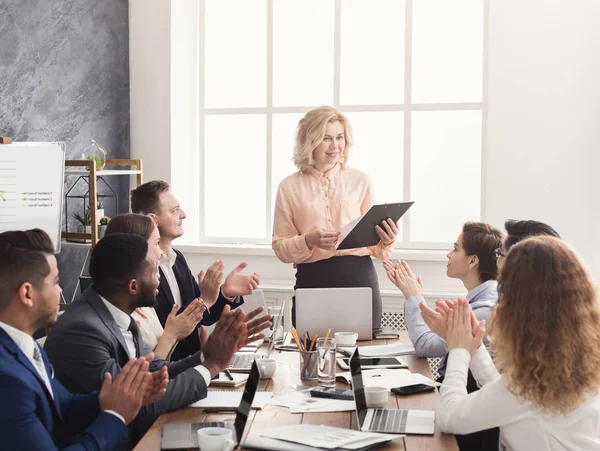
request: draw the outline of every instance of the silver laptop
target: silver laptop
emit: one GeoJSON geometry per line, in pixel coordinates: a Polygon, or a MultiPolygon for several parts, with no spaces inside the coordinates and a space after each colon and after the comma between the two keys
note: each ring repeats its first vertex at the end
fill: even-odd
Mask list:
{"type": "Polygon", "coordinates": [[[165,424],[162,429],[162,434],[161,449],[198,449],[197,435],[197,431],[202,428],[211,427],[226,427],[232,429],[234,439],[240,444],[251,408],[258,386],[260,378],[257,365],[253,364],[239,405],[236,412],[236,417],[234,421],[195,423],[173,423],[165,424]]]}
{"type": "Polygon", "coordinates": [[[352,389],[354,394],[358,424],[361,431],[370,432],[400,434],[413,434],[434,435],[434,426],[435,412],[430,410],[411,410],[397,409],[367,408],[367,405],[358,350],[356,348],[350,360],[350,365],[352,380],[352,389]]]}
{"type": "Polygon", "coordinates": [[[356,287],[352,288],[325,288],[297,289],[295,293],[296,329],[301,333],[307,331],[312,335],[324,336],[330,328],[332,338],[334,333],[342,331],[357,332],[359,340],[372,340],[373,336],[372,323],[372,291],[370,287],[356,287]]]}

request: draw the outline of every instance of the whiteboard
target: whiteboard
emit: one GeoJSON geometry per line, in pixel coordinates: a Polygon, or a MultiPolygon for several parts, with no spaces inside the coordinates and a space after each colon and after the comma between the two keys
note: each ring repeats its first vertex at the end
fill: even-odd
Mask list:
{"type": "Polygon", "coordinates": [[[31,142],[14,142],[10,144],[0,144],[0,232],[11,230],[25,230],[35,228],[39,228],[47,232],[53,242],[56,253],[60,252],[61,234],[61,223],[63,199],[65,153],[66,147],[64,142],[35,143],[31,142]]]}

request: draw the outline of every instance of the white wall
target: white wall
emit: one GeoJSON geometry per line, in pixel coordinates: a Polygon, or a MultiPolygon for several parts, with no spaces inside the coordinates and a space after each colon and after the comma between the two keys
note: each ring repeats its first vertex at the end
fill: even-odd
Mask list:
{"type": "Polygon", "coordinates": [[[600,193],[600,179],[598,175],[600,143],[600,30],[600,2],[596,0],[490,0],[488,154],[485,219],[500,226],[506,218],[541,220],[550,224],[579,251],[596,275],[600,279],[600,212],[598,197],[600,193]]]}

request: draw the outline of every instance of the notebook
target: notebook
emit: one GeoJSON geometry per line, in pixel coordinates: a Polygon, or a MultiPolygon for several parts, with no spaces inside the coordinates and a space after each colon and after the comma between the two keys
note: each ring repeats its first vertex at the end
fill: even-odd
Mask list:
{"type": "MultiPolygon", "coordinates": [[[[218,391],[209,391],[206,398],[203,399],[189,405],[189,407],[206,408],[222,408],[224,409],[237,407],[240,403],[242,399],[243,391],[233,390],[222,390],[218,391]]],[[[255,409],[260,409],[264,408],[273,395],[273,392],[256,392],[251,407],[255,409]]]]}
{"type": "Polygon", "coordinates": [[[219,375],[219,378],[211,380],[210,386],[221,387],[238,387],[246,383],[249,376],[248,374],[238,373],[230,373],[233,378],[233,381],[229,379],[225,373],[221,372],[219,375]]]}

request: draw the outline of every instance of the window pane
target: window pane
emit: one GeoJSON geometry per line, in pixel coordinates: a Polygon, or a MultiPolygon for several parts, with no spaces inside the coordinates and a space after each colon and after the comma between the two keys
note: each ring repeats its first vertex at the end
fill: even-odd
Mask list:
{"type": "Polygon", "coordinates": [[[266,0],[206,0],[205,29],[205,108],[248,107],[266,106],[266,47],[266,0]]]}
{"type": "Polygon", "coordinates": [[[412,100],[416,103],[478,102],[482,100],[483,54],[483,31],[484,17],[482,0],[417,0],[413,4],[412,83],[412,100]]]}
{"type": "Polygon", "coordinates": [[[273,115],[272,166],[272,192],[271,211],[273,213],[277,191],[279,184],[283,179],[297,171],[297,169],[293,162],[293,151],[297,124],[304,115],[300,113],[298,114],[277,114],[273,115]]]}
{"type": "Polygon", "coordinates": [[[265,233],[266,197],[266,115],[219,115],[205,117],[205,197],[204,201],[205,221],[205,235],[213,237],[231,237],[264,238],[265,233]]]}
{"type": "Polygon", "coordinates": [[[273,101],[275,106],[307,106],[333,103],[333,74],[334,4],[333,0],[274,0],[273,23],[273,101]]]}
{"type": "Polygon", "coordinates": [[[412,118],[411,175],[411,196],[415,203],[411,210],[410,240],[421,242],[454,242],[465,221],[480,220],[481,181],[481,111],[431,111],[429,112],[414,112],[412,118]]]}
{"type": "Polygon", "coordinates": [[[352,126],[354,143],[350,153],[348,165],[368,174],[374,183],[376,198],[377,203],[401,202],[403,198],[403,125],[404,115],[400,112],[368,112],[364,113],[348,113],[347,116],[352,126]]]}
{"type": "Polygon", "coordinates": [[[341,29],[341,82],[340,95],[342,105],[383,104],[402,104],[404,97],[404,55],[405,5],[403,0],[346,0],[342,2],[341,29]]]}

